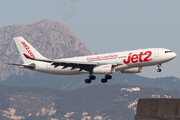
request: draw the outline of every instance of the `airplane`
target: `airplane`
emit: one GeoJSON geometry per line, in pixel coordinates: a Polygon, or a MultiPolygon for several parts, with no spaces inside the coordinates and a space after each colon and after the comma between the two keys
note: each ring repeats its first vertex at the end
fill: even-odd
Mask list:
{"type": "Polygon", "coordinates": [[[22,64],[6,63],[9,65],[13,65],[20,66],[18,67],[45,73],[61,75],[68,75],[85,74],[89,74],[89,75],[88,79],[85,79],[85,83],[91,83],[91,81],[96,79],[96,76],[93,74],[101,74],[105,76],[101,80],[102,83],[105,83],[113,77],[109,74],[113,74],[115,71],[119,71],[122,73],[129,73],[131,74],[138,73],[142,72],[143,68],[144,67],[157,65],[158,69],[157,68],[157,72],[161,72],[161,67],[162,63],[168,62],[176,57],[176,53],[175,53],[168,49],[160,48],[154,48],[142,49],[111,53],[101,54],[92,55],[76,57],[69,58],[55,59],[54,60],[46,58],[43,56],[34,48],[22,37],[13,37],[14,40],[22,58],[24,64],[22,64]]]}

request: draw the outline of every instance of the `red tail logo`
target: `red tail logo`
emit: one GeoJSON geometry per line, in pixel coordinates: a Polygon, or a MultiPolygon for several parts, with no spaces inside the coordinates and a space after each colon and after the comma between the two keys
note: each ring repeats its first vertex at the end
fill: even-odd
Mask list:
{"type": "Polygon", "coordinates": [[[29,46],[24,42],[26,41],[22,42],[24,41],[21,41],[22,44],[29,54],[30,54],[31,58],[35,58],[35,57],[31,51],[29,46]]]}
{"type": "Polygon", "coordinates": [[[123,61],[125,64],[129,64],[130,62],[135,63],[139,62],[137,61],[142,62],[147,62],[152,60],[153,59],[148,59],[151,57],[152,53],[151,51],[147,51],[143,54],[143,52],[140,52],[139,56],[138,54],[133,54],[132,56],[132,53],[129,53],[127,60],[125,59],[123,59],[123,61]],[[144,59],[142,57],[143,55],[147,55],[144,59]]]}

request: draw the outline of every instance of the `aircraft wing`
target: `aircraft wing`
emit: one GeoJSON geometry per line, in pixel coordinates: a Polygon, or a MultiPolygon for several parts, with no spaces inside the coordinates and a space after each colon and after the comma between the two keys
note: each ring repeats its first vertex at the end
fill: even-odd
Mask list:
{"type": "MultiPolygon", "coordinates": [[[[76,68],[80,68],[80,71],[83,70],[89,71],[96,66],[104,65],[106,64],[110,64],[108,63],[104,63],[92,62],[88,62],[72,61],[56,60],[47,59],[43,59],[33,58],[25,54],[24,55],[27,59],[31,59],[32,60],[45,62],[52,63],[51,65],[56,65],[53,67],[64,66],[63,68],[72,67],[71,71],[72,70],[76,68]]],[[[121,65],[119,64],[114,63],[111,65],[116,66],[121,65]]]]}

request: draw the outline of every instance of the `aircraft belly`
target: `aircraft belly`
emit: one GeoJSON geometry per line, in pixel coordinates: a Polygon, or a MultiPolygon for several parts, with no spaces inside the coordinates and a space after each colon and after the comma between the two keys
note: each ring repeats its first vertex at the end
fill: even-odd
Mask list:
{"type": "Polygon", "coordinates": [[[133,63],[125,64],[115,67],[116,72],[117,71],[120,71],[126,69],[136,67],[142,67],[156,65],[161,63],[161,61],[159,60],[155,60],[153,61],[145,62],[141,62],[133,63]]]}
{"type": "Polygon", "coordinates": [[[125,64],[118,66],[115,67],[115,71],[119,71],[129,68],[129,66],[125,64]]]}

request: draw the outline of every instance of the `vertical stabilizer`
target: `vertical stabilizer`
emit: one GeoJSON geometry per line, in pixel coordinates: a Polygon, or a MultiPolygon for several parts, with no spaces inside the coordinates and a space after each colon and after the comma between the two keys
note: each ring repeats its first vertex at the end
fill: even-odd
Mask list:
{"type": "Polygon", "coordinates": [[[24,54],[28,55],[32,58],[38,58],[47,59],[44,57],[35,49],[22,37],[14,37],[14,40],[18,49],[23,60],[24,64],[27,64],[32,62],[32,60],[28,59],[24,56],[24,54]]]}

